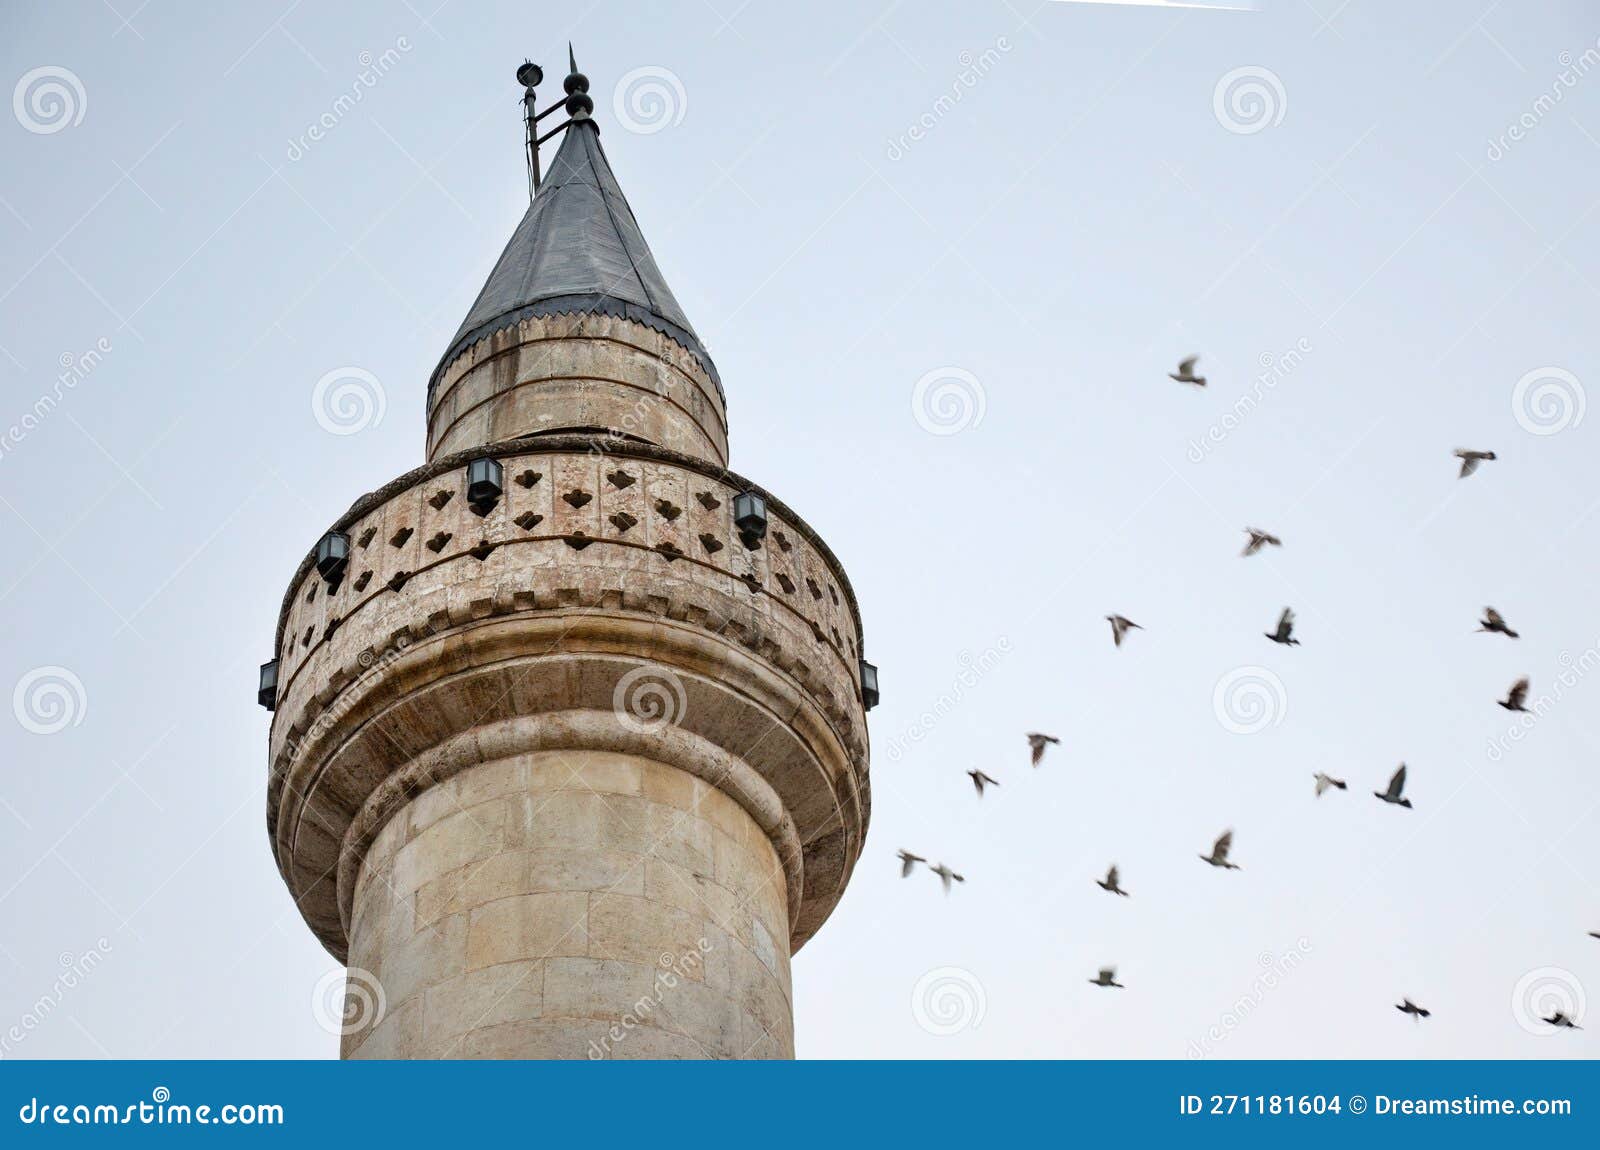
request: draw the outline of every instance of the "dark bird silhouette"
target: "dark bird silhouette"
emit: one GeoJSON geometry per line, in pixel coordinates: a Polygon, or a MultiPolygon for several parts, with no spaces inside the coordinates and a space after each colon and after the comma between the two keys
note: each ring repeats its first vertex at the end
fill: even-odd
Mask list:
{"type": "Polygon", "coordinates": [[[1480,622],[1478,631],[1485,632],[1496,632],[1504,634],[1508,637],[1514,639],[1519,638],[1519,633],[1509,627],[1503,617],[1492,606],[1484,608],[1485,616],[1480,622]]]}
{"type": "Polygon", "coordinates": [[[1466,478],[1475,472],[1482,461],[1494,461],[1497,457],[1493,451],[1480,451],[1465,449],[1457,449],[1453,454],[1462,461],[1458,478],[1466,478]]]}
{"type": "Polygon", "coordinates": [[[1226,831],[1215,841],[1211,854],[1197,856],[1212,866],[1226,869],[1242,869],[1237,864],[1230,862],[1228,856],[1231,849],[1233,834],[1231,829],[1226,831]]]}
{"type": "Polygon", "coordinates": [[[1207,382],[1206,377],[1193,374],[1198,360],[1198,355],[1193,355],[1182,360],[1178,366],[1177,371],[1168,373],[1170,379],[1182,383],[1190,384],[1200,387],[1205,387],[1207,382]]]}
{"type": "Polygon", "coordinates": [[[943,862],[930,868],[933,873],[939,876],[944,890],[947,896],[951,889],[952,880],[956,882],[965,882],[964,877],[949,868],[943,862]]]}
{"type": "Polygon", "coordinates": [[[1402,1004],[1397,1004],[1395,1008],[1405,1014],[1411,1015],[1416,1022],[1424,1018],[1430,1017],[1431,1012],[1415,1004],[1408,998],[1404,998],[1402,1004]]]}
{"type": "Polygon", "coordinates": [[[1413,806],[1410,800],[1402,797],[1402,793],[1407,775],[1407,766],[1403,762],[1392,776],[1385,792],[1373,792],[1375,796],[1388,803],[1401,806],[1409,809],[1413,806]]]}
{"type": "Polygon", "coordinates": [[[1318,798],[1329,788],[1335,788],[1346,791],[1347,785],[1344,780],[1334,778],[1322,772],[1318,772],[1314,774],[1315,784],[1315,793],[1318,798]]]}
{"type": "Polygon", "coordinates": [[[1509,711],[1516,712],[1527,712],[1525,702],[1530,686],[1530,678],[1524,677],[1516,681],[1511,687],[1505,700],[1498,701],[1498,705],[1509,711]]]}
{"type": "Polygon", "coordinates": [[[1128,892],[1119,886],[1119,869],[1114,863],[1109,869],[1104,880],[1096,880],[1097,885],[1108,892],[1125,897],[1129,897],[1128,892]]]}
{"type": "Polygon", "coordinates": [[[1294,615],[1291,608],[1285,607],[1280,615],[1275,632],[1265,633],[1268,638],[1277,643],[1285,645],[1299,645],[1299,640],[1292,637],[1294,621],[1294,615]]]}
{"type": "Polygon", "coordinates": [[[1115,981],[1115,967],[1106,967],[1099,970],[1097,978],[1088,980],[1091,984],[1103,987],[1125,988],[1122,984],[1115,981]]]}
{"type": "Polygon", "coordinates": [[[999,781],[988,775],[980,769],[968,770],[967,775],[972,779],[978,798],[983,796],[986,785],[1000,786],[999,781]]]}
{"type": "Polygon", "coordinates": [[[1128,630],[1133,629],[1143,629],[1141,626],[1118,614],[1113,614],[1105,617],[1111,624],[1114,642],[1114,646],[1120,647],[1128,630]]]}
{"type": "Polygon", "coordinates": [[[1600,940],[1600,931],[1589,931],[1589,936],[1600,940]]]}
{"type": "Polygon", "coordinates": [[[1551,1017],[1543,1018],[1544,1022],[1557,1028],[1582,1029],[1567,1015],[1561,1011],[1555,1011],[1551,1017]]]}
{"type": "Polygon", "coordinates": [[[1060,738],[1040,733],[1028,733],[1026,737],[1031,750],[1031,762],[1034,767],[1038,766],[1042,759],[1048,744],[1060,744],[1060,738]]]}
{"type": "Polygon", "coordinates": [[[1254,555],[1267,545],[1282,547],[1281,539],[1271,533],[1254,528],[1247,527],[1245,530],[1249,538],[1241,554],[1242,558],[1254,555]]]}
{"type": "Polygon", "coordinates": [[[901,878],[909,877],[917,863],[925,863],[926,859],[900,848],[898,855],[901,862],[901,878]]]}

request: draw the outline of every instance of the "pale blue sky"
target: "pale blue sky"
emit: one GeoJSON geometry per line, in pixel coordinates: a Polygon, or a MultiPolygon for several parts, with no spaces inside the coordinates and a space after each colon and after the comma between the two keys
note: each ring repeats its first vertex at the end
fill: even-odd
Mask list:
{"type": "Polygon", "coordinates": [[[273,867],[263,825],[267,717],[252,698],[285,582],[321,529],[359,495],[422,461],[425,381],[526,204],[515,66],[530,54],[557,80],[569,36],[592,83],[607,152],[667,279],[721,368],[736,467],[779,493],[828,539],[854,580],[885,699],[872,715],[874,818],[865,856],[834,919],[794,962],[800,1056],[1184,1056],[1194,1043],[1221,1057],[1594,1055],[1597,1027],[1549,1036],[1518,1025],[1519,985],[1545,977],[1570,999],[1600,993],[1600,752],[1596,516],[1600,415],[1516,413],[1518,380],[1578,399],[1600,379],[1592,331],[1600,294],[1600,57],[1600,14],[1584,4],[1280,0],[1253,14],[1043,2],[528,4],[203,5],[114,1],[4,7],[0,75],[10,91],[37,68],[67,69],[65,111],[22,103],[0,119],[0,427],[55,391],[62,356],[100,361],[0,455],[0,688],[66,683],[67,724],[0,721],[0,1032],[55,1001],[7,1056],[333,1056],[309,1000],[332,963],[300,922],[273,867]],[[351,366],[380,381],[384,418],[354,435],[330,435],[311,410],[317,380],[351,366]],[[1217,721],[1212,691],[1229,672],[1259,666],[1278,678],[1273,725],[1244,736],[1217,721]],[[653,133],[619,124],[612,90],[638,68],[669,69],[675,113],[653,133]],[[911,1005],[920,978],[944,966],[982,1006],[955,1035],[930,1034],[911,1005]],[[941,436],[912,407],[919,379],[947,372],[982,398],[982,421],[941,436]],[[1509,725],[1494,701],[1522,673],[1556,702],[1505,755],[1488,751],[1509,725]],[[969,879],[946,900],[931,877],[897,878],[898,846],[951,863],[969,879]],[[1241,872],[1212,871],[1193,857],[1231,825],[1241,872]],[[1298,609],[1303,646],[1283,650],[1261,637],[1286,603],[1298,609]],[[1404,758],[1415,811],[1371,798],[1404,758]],[[1523,639],[1471,634],[1484,603],[1501,608],[1523,639]],[[1238,559],[1246,524],[1282,534],[1283,550],[1238,559]],[[81,985],[56,993],[61,966],[107,940],[81,985]],[[1211,386],[1197,393],[1164,374],[1196,350],[1211,386]],[[1494,448],[1500,459],[1458,482],[1452,449],[1494,448]],[[371,58],[391,63],[355,106],[335,112],[371,58]],[[1062,736],[1039,771],[1028,768],[1022,733],[1062,736]],[[1267,103],[1230,105],[1223,79],[1239,69],[1267,103]],[[1145,625],[1118,651],[1101,616],[1115,610],[1145,625]],[[1114,859],[1133,897],[1116,900],[1091,884],[1114,859]],[[977,764],[1003,782],[980,806],[962,772],[977,764]],[[1296,349],[1294,368],[1257,390],[1259,365],[1296,349]],[[1248,393],[1247,415],[1216,442],[1195,447],[1248,393]],[[1086,986],[1100,962],[1117,962],[1124,992],[1086,986]],[[1317,769],[1349,779],[1350,792],[1311,797],[1317,769]],[[1415,1026],[1390,1007],[1406,994],[1435,1011],[1415,1026]],[[1293,966],[1263,989],[1261,955],[1293,966]],[[1001,655],[970,685],[961,660],[1001,655]]]}

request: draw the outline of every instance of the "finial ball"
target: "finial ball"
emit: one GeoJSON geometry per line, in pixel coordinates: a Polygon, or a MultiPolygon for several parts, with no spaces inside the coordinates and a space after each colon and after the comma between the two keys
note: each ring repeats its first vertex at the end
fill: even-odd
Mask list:
{"type": "Polygon", "coordinates": [[[592,98],[580,91],[570,94],[566,101],[566,110],[569,116],[576,117],[582,115],[587,116],[593,112],[594,104],[592,98]]]}
{"type": "Polygon", "coordinates": [[[563,82],[565,91],[570,95],[577,93],[586,93],[589,88],[589,79],[584,73],[574,71],[567,76],[563,82]]]}

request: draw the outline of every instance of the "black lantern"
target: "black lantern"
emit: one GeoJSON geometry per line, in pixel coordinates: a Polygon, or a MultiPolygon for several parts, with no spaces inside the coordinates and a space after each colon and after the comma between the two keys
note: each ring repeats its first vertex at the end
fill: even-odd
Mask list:
{"type": "Polygon", "coordinates": [[[864,659],[859,661],[862,700],[865,709],[870,710],[879,704],[878,668],[864,659]]]}
{"type": "Polygon", "coordinates": [[[765,538],[767,530],[767,514],[766,501],[762,495],[753,491],[746,491],[736,496],[733,505],[734,521],[742,536],[749,540],[765,538]]]}
{"type": "Polygon", "coordinates": [[[491,458],[481,458],[470,461],[467,470],[467,500],[475,508],[491,509],[503,493],[503,467],[498,460],[491,458]]]}
{"type": "Polygon", "coordinates": [[[337,585],[342,579],[348,566],[350,543],[349,537],[341,532],[331,530],[321,538],[316,549],[316,566],[322,577],[330,584],[337,585]]]}
{"type": "Polygon", "coordinates": [[[258,703],[270,712],[275,710],[275,703],[277,687],[277,674],[278,664],[276,659],[260,665],[258,687],[258,703]]]}

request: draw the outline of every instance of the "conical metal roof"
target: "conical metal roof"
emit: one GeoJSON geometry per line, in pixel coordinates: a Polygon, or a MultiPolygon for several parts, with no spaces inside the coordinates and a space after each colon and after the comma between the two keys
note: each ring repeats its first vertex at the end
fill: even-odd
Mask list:
{"type": "Polygon", "coordinates": [[[662,332],[695,356],[721,390],[716,368],[662,276],[601,147],[597,126],[587,118],[572,121],[535,197],[435,371],[434,380],[452,360],[473,343],[529,316],[594,313],[624,317],[662,332]]]}

